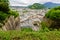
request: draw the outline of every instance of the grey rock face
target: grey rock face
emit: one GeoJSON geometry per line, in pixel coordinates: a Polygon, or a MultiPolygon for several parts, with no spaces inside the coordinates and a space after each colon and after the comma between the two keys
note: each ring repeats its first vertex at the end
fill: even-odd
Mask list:
{"type": "Polygon", "coordinates": [[[2,29],[6,31],[11,30],[21,29],[20,28],[20,17],[17,17],[15,20],[14,16],[10,16],[10,17],[2,28],[2,29]]]}
{"type": "Polygon", "coordinates": [[[44,17],[46,12],[48,11],[43,9],[44,10],[37,10],[27,9],[21,9],[23,10],[17,9],[17,10],[19,13],[21,15],[14,20],[14,17],[10,17],[7,22],[6,24],[5,22],[5,25],[3,27],[4,30],[8,30],[19,29],[21,27],[27,27],[31,28],[36,31],[39,30],[39,26],[41,29],[40,25],[41,26],[40,24],[43,19],[43,17],[44,17]],[[26,10],[26,13],[25,11],[26,10]]]}
{"type": "Polygon", "coordinates": [[[23,13],[23,10],[21,10],[19,12],[20,13],[20,21],[21,22],[20,25],[21,25],[21,27],[29,27],[36,31],[39,30],[39,25],[43,19],[43,17],[44,17],[46,12],[48,11],[43,9],[43,10],[29,10],[28,8],[26,13],[23,13]],[[34,25],[34,23],[36,24],[34,25]],[[35,22],[36,22],[36,23],[35,22]]]}

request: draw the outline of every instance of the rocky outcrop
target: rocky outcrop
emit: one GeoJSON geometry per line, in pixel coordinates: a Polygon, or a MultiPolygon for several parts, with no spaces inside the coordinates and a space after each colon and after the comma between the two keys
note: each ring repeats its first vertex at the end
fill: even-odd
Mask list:
{"type": "Polygon", "coordinates": [[[19,12],[20,16],[14,19],[13,15],[12,17],[11,15],[10,17],[3,27],[2,28],[2,29],[8,31],[6,30],[10,30],[21,29],[19,28],[24,27],[33,28],[31,29],[36,31],[40,29],[38,28],[41,28],[41,25],[40,24],[43,19],[43,17],[44,17],[46,12],[48,11],[44,10],[26,10],[28,11],[24,13],[22,9],[22,11],[20,10],[19,12]]]}
{"type": "Polygon", "coordinates": [[[6,31],[9,30],[13,30],[21,28],[20,27],[20,17],[18,17],[14,18],[14,16],[10,16],[6,23],[5,24],[2,28],[2,29],[6,31]]]}
{"type": "Polygon", "coordinates": [[[41,29],[41,25],[40,24],[43,19],[43,17],[44,17],[46,12],[48,11],[46,10],[27,10],[26,14],[25,12],[24,14],[23,11],[20,11],[20,17],[21,27],[27,27],[31,28],[36,31],[39,30],[39,26],[41,29]]]}

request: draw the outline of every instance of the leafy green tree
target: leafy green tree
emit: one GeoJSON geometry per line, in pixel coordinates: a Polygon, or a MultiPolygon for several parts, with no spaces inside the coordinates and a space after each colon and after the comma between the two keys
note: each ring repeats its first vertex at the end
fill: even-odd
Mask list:
{"type": "Polygon", "coordinates": [[[8,2],[10,0],[0,0],[0,2],[8,2]]]}
{"type": "Polygon", "coordinates": [[[60,20],[60,6],[55,8],[54,8],[48,11],[45,16],[50,19],[51,19],[55,21],[60,20]]]}
{"type": "Polygon", "coordinates": [[[7,0],[0,0],[0,11],[6,12],[9,11],[9,1],[7,0]]]}

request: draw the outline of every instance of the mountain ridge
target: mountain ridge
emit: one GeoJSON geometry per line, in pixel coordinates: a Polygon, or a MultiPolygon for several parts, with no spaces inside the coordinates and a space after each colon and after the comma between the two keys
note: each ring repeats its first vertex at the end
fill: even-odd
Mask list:
{"type": "Polygon", "coordinates": [[[53,8],[59,6],[60,6],[60,4],[51,2],[47,2],[43,4],[45,7],[49,8],[53,8]]]}
{"type": "MultiPolygon", "coordinates": [[[[59,6],[60,6],[60,4],[51,2],[47,2],[43,4],[41,5],[43,5],[47,8],[53,8],[59,6]]],[[[28,8],[29,4],[28,6],[9,6],[11,7],[22,8],[28,8]]],[[[40,2],[39,4],[41,4],[40,2]]],[[[33,5],[33,4],[32,3],[32,5],[33,5]]]]}

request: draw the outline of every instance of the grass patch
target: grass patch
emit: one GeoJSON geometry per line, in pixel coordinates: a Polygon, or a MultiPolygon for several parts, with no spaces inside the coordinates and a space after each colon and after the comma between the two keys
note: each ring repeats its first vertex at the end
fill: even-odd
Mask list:
{"type": "Polygon", "coordinates": [[[25,31],[29,29],[27,29],[25,30],[24,28],[23,30],[19,31],[21,30],[16,30],[4,31],[0,31],[0,40],[60,40],[60,36],[58,35],[60,35],[60,31],[47,31],[49,32],[45,31],[46,32],[38,31],[31,31],[31,28],[29,31],[25,31]]]}

